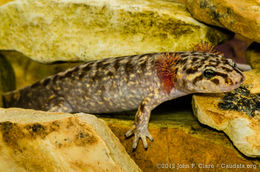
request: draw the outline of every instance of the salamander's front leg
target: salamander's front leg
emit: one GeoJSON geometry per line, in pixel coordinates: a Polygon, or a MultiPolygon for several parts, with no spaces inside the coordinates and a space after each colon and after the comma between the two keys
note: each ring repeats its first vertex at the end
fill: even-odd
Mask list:
{"type": "Polygon", "coordinates": [[[134,134],[134,139],[132,147],[134,149],[136,148],[139,140],[141,138],[142,141],[145,149],[147,149],[147,144],[146,137],[148,137],[152,142],[153,140],[153,139],[151,135],[148,130],[148,125],[150,117],[150,112],[148,111],[144,112],[141,110],[143,106],[146,106],[142,103],[139,107],[135,117],[135,122],[133,126],[129,129],[125,135],[128,137],[134,134]]]}
{"type": "Polygon", "coordinates": [[[133,134],[135,135],[132,147],[134,149],[136,149],[139,139],[141,138],[142,141],[145,149],[147,149],[147,144],[146,137],[148,137],[152,142],[153,140],[153,138],[151,134],[149,133],[148,128],[149,121],[151,112],[153,108],[154,108],[162,102],[162,98],[159,97],[158,92],[152,92],[154,93],[150,93],[146,98],[145,97],[139,107],[135,117],[135,121],[133,126],[126,132],[125,136],[128,137],[132,135],[133,134]]]}

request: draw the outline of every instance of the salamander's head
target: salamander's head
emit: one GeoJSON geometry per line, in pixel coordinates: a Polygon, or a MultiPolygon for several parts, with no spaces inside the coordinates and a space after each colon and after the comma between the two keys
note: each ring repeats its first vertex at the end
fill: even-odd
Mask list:
{"type": "Polygon", "coordinates": [[[244,80],[244,76],[241,71],[237,68],[235,63],[231,59],[227,59],[218,53],[202,52],[180,52],[178,59],[175,66],[176,70],[175,77],[175,87],[180,90],[191,93],[212,93],[227,92],[239,87],[244,80]]]}

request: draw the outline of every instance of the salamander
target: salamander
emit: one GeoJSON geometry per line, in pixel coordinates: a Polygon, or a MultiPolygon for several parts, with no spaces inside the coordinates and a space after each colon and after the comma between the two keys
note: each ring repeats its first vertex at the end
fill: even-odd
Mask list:
{"type": "Polygon", "coordinates": [[[132,148],[135,149],[140,138],[147,149],[147,136],[150,140],[154,140],[152,136],[149,132],[148,127],[151,111],[157,106],[163,102],[194,93],[213,93],[228,92],[239,87],[244,80],[245,77],[232,60],[226,58],[221,54],[210,49],[204,50],[201,45],[197,51],[181,52],[173,52],[153,53],[119,57],[90,61],[75,67],[46,78],[26,87],[3,95],[3,100],[5,107],[16,107],[46,111],[75,113],[79,112],[92,113],[107,113],[118,112],[137,109],[133,126],[125,133],[126,137],[134,135],[132,148]]]}

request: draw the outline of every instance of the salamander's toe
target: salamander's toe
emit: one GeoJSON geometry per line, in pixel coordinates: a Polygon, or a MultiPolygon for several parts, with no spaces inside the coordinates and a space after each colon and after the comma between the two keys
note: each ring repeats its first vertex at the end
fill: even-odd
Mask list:
{"type": "Polygon", "coordinates": [[[143,135],[141,137],[143,144],[144,147],[147,151],[148,146],[147,142],[146,137],[147,136],[143,135]]]}
{"type": "Polygon", "coordinates": [[[135,135],[132,146],[133,149],[136,149],[137,147],[138,142],[139,138],[137,135],[135,135]]]}
{"type": "Polygon", "coordinates": [[[147,136],[150,140],[151,141],[153,142],[154,140],[151,134],[150,134],[148,131],[147,136]]]}
{"type": "Polygon", "coordinates": [[[152,141],[153,141],[153,137],[152,136],[149,132],[147,128],[138,128],[134,130],[134,134],[135,134],[132,147],[134,149],[136,149],[138,144],[139,139],[141,139],[143,143],[144,148],[147,150],[148,148],[148,144],[146,138],[147,140],[146,136],[147,137],[152,141]]]}
{"type": "Polygon", "coordinates": [[[129,137],[134,134],[135,129],[135,125],[134,125],[125,133],[125,137],[129,137]]]}
{"type": "Polygon", "coordinates": [[[135,152],[136,150],[136,148],[132,148],[132,152],[135,152]]]}

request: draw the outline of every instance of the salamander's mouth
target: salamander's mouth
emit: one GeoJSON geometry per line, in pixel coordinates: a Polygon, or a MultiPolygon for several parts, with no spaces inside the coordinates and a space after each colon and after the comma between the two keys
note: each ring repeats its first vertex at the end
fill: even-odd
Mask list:
{"type": "Polygon", "coordinates": [[[229,92],[234,90],[240,87],[242,85],[240,84],[236,85],[235,85],[228,88],[223,88],[223,91],[221,92],[229,92]]]}
{"type": "Polygon", "coordinates": [[[239,88],[244,81],[245,81],[245,77],[241,71],[239,74],[239,77],[235,78],[237,77],[234,77],[231,83],[232,83],[232,84],[228,86],[224,86],[221,88],[222,92],[229,92],[234,90],[235,89],[239,88]]]}
{"type": "Polygon", "coordinates": [[[241,82],[237,84],[232,85],[227,87],[223,87],[222,90],[222,92],[229,92],[234,90],[240,87],[244,80],[244,78],[242,78],[242,82],[241,82]]]}
{"type": "Polygon", "coordinates": [[[194,93],[205,93],[209,94],[207,93],[211,94],[218,93],[223,93],[230,92],[240,87],[242,83],[240,83],[238,84],[226,86],[221,86],[213,88],[207,90],[207,89],[198,90],[193,92],[194,93]]]}

